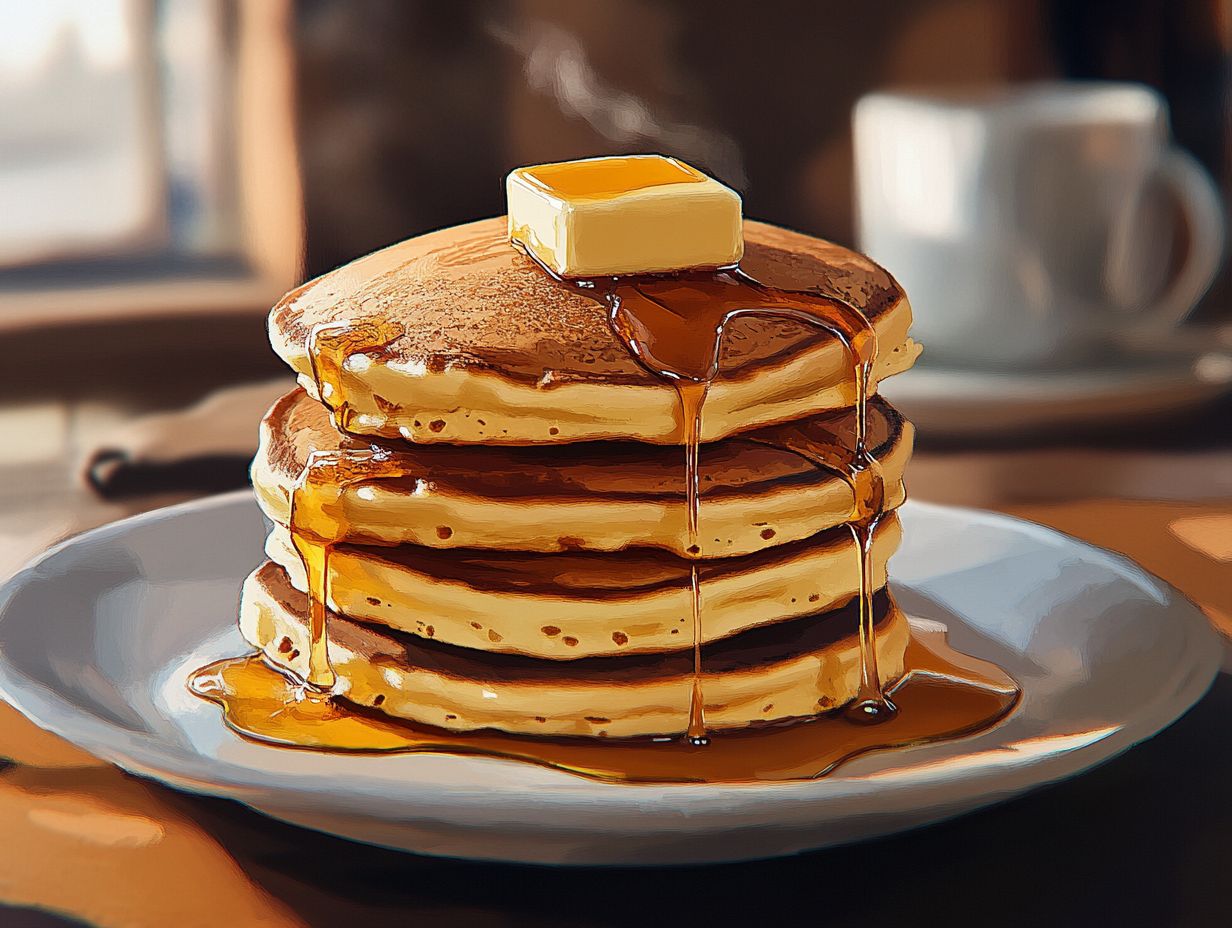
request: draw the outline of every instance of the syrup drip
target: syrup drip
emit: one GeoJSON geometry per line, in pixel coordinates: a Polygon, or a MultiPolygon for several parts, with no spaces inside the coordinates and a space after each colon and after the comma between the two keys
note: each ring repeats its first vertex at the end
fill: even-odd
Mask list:
{"type": "Polygon", "coordinates": [[[839,475],[847,482],[853,493],[853,518],[847,524],[857,548],[860,582],[860,613],[859,630],[862,655],[860,684],[856,698],[843,710],[851,721],[864,724],[876,723],[898,712],[895,704],[881,690],[875,646],[874,616],[871,606],[873,581],[871,548],[873,536],[884,514],[884,479],[880,465],[863,446],[865,427],[858,416],[856,451],[849,457],[844,457],[837,446],[820,442],[798,428],[781,428],[776,435],[775,446],[793,453],[816,466],[839,475]]]}
{"type": "MultiPolygon", "coordinates": [[[[553,277],[606,304],[612,328],[642,365],[653,374],[676,385],[685,442],[686,484],[691,555],[697,546],[699,460],[703,404],[709,384],[717,377],[725,327],[740,316],[766,316],[799,321],[834,334],[847,353],[851,364],[856,421],[855,443],[849,457],[833,446],[792,448],[804,458],[841,476],[851,486],[854,503],[849,524],[859,560],[861,678],[857,697],[844,711],[853,722],[878,723],[893,717],[898,709],[884,692],[877,665],[874,621],[871,543],[885,503],[882,470],[867,448],[867,407],[877,349],[876,330],[861,312],[841,299],[821,294],[782,290],[764,285],[737,268],[591,280],[561,279],[545,268],[553,277]]],[[[695,663],[687,739],[706,743],[700,654],[702,636],[701,590],[694,569],[692,602],[695,663]]]]}
{"type": "Polygon", "coordinates": [[[688,554],[693,558],[690,567],[693,666],[690,697],[690,709],[685,738],[693,745],[699,747],[709,744],[705,720],[704,697],[702,683],[702,652],[703,636],[702,613],[702,595],[698,564],[695,556],[699,550],[700,471],[699,464],[701,416],[708,384],[682,381],[676,385],[686,436],[686,489],[688,554]]]}
{"type": "Polygon", "coordinates": [[[375,360],[383,350],[404,334],[402,327],[390,321],[377,319],[365,319],[317,326],[311,331],[307,347],[313,380],[321,401],[330,409],[331,421],[339,432],[354,434],[351,427],[356,413],[348,398],[346,365],[349,358],[362,356],[375,360]]]}
{"type": "MultiPolygon", "coordinates": [[[[311,453],[292,493],[289,526],[292,543],[304,566],[308,589],[310,646],[308,671],[304,682],[310,690],[328,694],[338,682],[329,660],[326,615],[329,605],[329,561],[334,546],[349,535],[350,525],[341,506],[342,490],[357,483],[412,475],[394,452],[375,445],[366,449],[311,453]]],[[[348,356],[378,352],[402,334],[395,324],[367,320],[359,322],[322,326],[311,331],[308,347],[313,377],[318,393],[331,409],[331,420],[337,429],[347,433],[356,413],[348,400],[343,378],[348,356]]]]}
{"type": "Polygon", "coordinates": [[[222,706],[227,725],[247,738],[286,747],[361,753],[441,753],[489,756],[528,762],[596,779],[615,782],[680,783],[779,781],[810,779],[827,774],[846,761],[867,753],[957,738],[983,730],[1009,713],[1019,697],[1015,682],[995,666],[949,649],[941,633],[914,630],[905,657],[907,672],[888,690],[903,711],[878,726],[855,725],[833,713],[790,724],[772,725],[727,732],[704,747],[679,738],[637,739],[536,738],[485,731],[459,733],[410,723],[309,691],[255,655],[224,660],[198,670],[190,679],[191,691],[222,706]]]}

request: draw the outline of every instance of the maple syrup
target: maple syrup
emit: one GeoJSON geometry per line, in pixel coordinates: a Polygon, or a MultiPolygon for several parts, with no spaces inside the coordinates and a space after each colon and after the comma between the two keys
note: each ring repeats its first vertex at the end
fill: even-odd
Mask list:
{"type": "MultiPolygon", "coordinates": [[[[341,506],[341,491],[354,483],[414,476],[396,454],[375,445],[365,448],[311,453],[292,492],[289,525],[292,543],[304,567],[308,589],[310,646],[308,671],[303,683],[318,693],[327,694],[336,686],[336,676],[329,662],[326,614],[329,602],[329,563],[334,546],[349,534],[351,527],[341,506]]],[[[348,434],[354,413],[343,386],[343,369],[347,356],[378,351],[402,334],[396,325],[374,321],[320,327],[312,331],[308,345],[313,377],[321,399],[329,404],[332,422],[337,430],[348,434]]]]}
{"type": "Polygon", "coordinates": [[[227,725],[246,737],[286,747],[361,753],[444,753],[498,757],[533,763],[600,780],[620,782],[692,783],[803,780],[823,776],[848,760],[867,753],[963,737],[989,727],[1014,709],[1019,692],[1013,680],[997,667],[950,650],[940,633],[913,634],[905,655],[907,672],[888,689],[901,712],[878,726],[854,725],[840,714],[830,713],[804,720],[721,733],[704,745],[682,738],[603,739],[519,737],[490,730],[460,733],[407,722],[315,692],[271,666],[257,654],[220,661],[195,672],[189,683],[193,692],[222,706],[227,725]]]}
{"type": "MultiPolygon", "coordinates": [[[[329,554],[351,531],[341,499],[343,489],[358,483],[415,477],[408,457],[381,443],[310,456],[292,497],[290,532],[308,577],[310,660],[306,680],[291,679],[256,655],[223,661],[197,671],[190,679],[191,690],[222,705],[228,725],[251,738],[284,745],[346,751],[448,752],[514,758],[598,778],[636,782],[697,782],[812,778],[826,773],[844,760],[869,751],[962,736],[993,724],[1013,708],[1019,691],[1011,679],[989,664],[979,671],[939,642],[928,646],[913,638],[907,649],[905,675],[886,689],[877,666],[871,541],[884,509],[885,491],[881,468],[867,447],[867,409],[877,348],[876,332],[862,313],[842,300],[822,294],[774,289],[733,268],[586,280],[555,278],[605,306],[613,330],[642,365],[676,389],[684,447],[692,616],[693,656],[689,715],[682,722],[684,736],[638,740],[539,739],[487,731],[461,734],[406,723],[352,705],[331,693],[335,680],[328,653],[329,554]],[[856,699],[842,713],[710,736],[706,728],[702,657],[704,594],[698,568],[699,485],[702,421],[707,390],[717,375],[725,327],[732,319],[752,315],[792,319],[821,328],[838,338],[850,360],[856,438],[850,447],[790,427],[776,430],[774,444],[842,478],[852,489],[853,505],[848,522],[859,563],[859,686],[856,699]]],[[[335,428],[354,437],[355,410],[348,397],[347,359],[361,354],[375,359],[402,332],[397,326],[374,319],[314,329],[308,344],[317,396],[329,407],[335,428]]]]}
{"type": "Polygon", "coordinates": [[[702,408],[708,387],[707,383],[682,381],[676,385],[685,430],[687,533],[687,551],[691,558],[690,575],[691,626],[693,661],[689,715],[685,738],[694,746],[705,746],[709,742],[705,721],[704,696],[702,685],[702,649],[703,637],[702,610],[702,594],[698,563],[695,555],[699,552],[700,476],[699,458],[702,408]]]}
{"type": "MultiPolygon", "coordinates": [[[[877,350],[876,330],[864,315],[849,303],[832,296],[773,288],[760,283],[737,267],[591,280],[563,279],[541,264],[544,272],[605,304],[613,329],[638,361],[652,373],[676,386],[685,447],[686,484],[691,557],[697,554],[698,493],[701,422],[707,386],[717,377],[725,326],[740,316],[768,316],[799,321],[825,330],[837,338],[850,358],[857,434],[849,455],[839,445],[817,447],[804,441],[790,449],[819,467],[834,471],[851,486],[854,507],[849,522],[859,562],[860,646],[861,662],[860,687],[856,698],[844,711],[850,719],[866,725],[892,719],[898,709],[884,692],[877,666],[873,598],[871,543],[884,506],[884,481],[881,468],[867,448],[867,408],[877,350]]],[[[701,588],[695,581],[692,592],[694,651],[698,659],[694,673],[687,739],[704,744],[704,695],[700,679],[701,588]]]]}

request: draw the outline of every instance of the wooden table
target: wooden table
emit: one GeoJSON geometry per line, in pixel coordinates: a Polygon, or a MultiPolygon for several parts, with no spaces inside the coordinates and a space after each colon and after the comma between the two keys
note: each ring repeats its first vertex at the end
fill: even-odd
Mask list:
{"type": "MultiPolygon", "coordinates": [[[[187,795],[126,775],[33,726],[12,709],[0,708],[0,869],[0,925],[66,924],[56,912],[99,926],[483,925],[912,924],[919,916],[1009,924],[1232,925],[1225,880],[1232,823],[1232,677],[1221,676],[1200,705],[1162,735],[1092,772],[976,814],[904,835],[781,860],[701,868],[585,871],[476,864],[411,856],[355,844],[271,821],[234,803],[187,795]]],[[[1226,633],[1232,629],[1232,461],[1222,452],[1159,453],[1055,450],[920,454],[912,472],[912,493],[919,498],[987,506],[1039,521],[1133,557],[1192,597],[1226,633]],[[1110,488],[1131,499],[1105,499],[1110,488]]],[[[48,440],[0,464],[9,478],[0,497],[0,571],[57,538],[153,503],[151,499],[124,506],[99,503],[49,462],[68,458],[48,440]]],[[[81,410],[61,410],[66,441],[81,410]]]]}

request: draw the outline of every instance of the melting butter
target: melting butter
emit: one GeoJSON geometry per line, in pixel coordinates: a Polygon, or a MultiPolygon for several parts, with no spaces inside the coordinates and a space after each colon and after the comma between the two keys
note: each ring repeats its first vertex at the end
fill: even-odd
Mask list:
{"type": "Polygon", "coordinates": [[[653,155],[590,159],[518,168],[508,175],[506,183],[510,237],[556,274],[577,277],[666,272],[688,268],[733,266],[743,255],[742,205],[738,193],[677,159],[653,155]]]}

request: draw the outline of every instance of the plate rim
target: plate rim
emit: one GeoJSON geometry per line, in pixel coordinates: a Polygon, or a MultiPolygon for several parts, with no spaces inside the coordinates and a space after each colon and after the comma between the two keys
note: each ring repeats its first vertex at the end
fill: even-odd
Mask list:
{"type": "Polygon", "coordinates": [[[1232,355],[1220,348],[1167,358],[1170,363],[1113,368],[1036,371],[967,369],[920,364],[884,385],[885,396],[908,413],[917,428],[939,437],[954,438],[977,435],[1033,432],[1051,426],[1071,427],[1108,420],[1123,421],[1134,416],[1158,416],[1174,411],[1195,409],[1217,401],[1232,391],[1232,374],[1215,377],[1201,376],[1196,369],[1202,357],[1215,356],[1232,361],[1232,355]]]}
{"type": "MultiPolygon", "coordinates": [[[[647,798],[670,795],[679,812],[701,815],[728,812],[731,792],[743,792],[738,811],[741,817],[786,803],[796,806],[827,802],[836,782],[849,788],[858,783],[879,794],[940,784],[962,787],[964,812],[1069,777],[1115,756],[1166,728],[1202,697],[1216,677],[1222,658],[1221,638],[1192,599],[1130,559],[1046,526],[987,510],[909,500],[910,512],[935,513],[1002,526],[1040,540],[1073,544],[1132,582],[1154,584],[1161,598],[1159,608],[1188,612],[1184,669],[1166,690],[1172,697],[1153,700],[1139,714],[1098,739],[1044,756],[1012,758],[959,771],[906,767],[859,777],[833,777],[788,783],[712,784],[606,784],[561,774],[561,786],[535,798],[540,813],[559,807],[578,812],[583,806],[600,816],[645,802],[647,798]]],[[[0,649],[0,696],[35,724],[122,768],[195,793],[235,799],[267,812],[273,804],[254,799],[254,794],[277,794],[280,803],[295,807],[297,800],[319,799],[325,792],[316,772],[287,772],[273,783],[257,769],[196,752],[182,761],[155,736],[128,731],[73,705],[16,669],[0,649]],[[202,778],[200,766],[209,766],[209,778],[202,778]]],[[[121,535],[136,528],[208,510],[256,505],[251,489],[244,489],[153,510],[100,526],[60,542],[35,557],[0,585],[0,623],[5,619],[10,601],[31,574],[66,550],[121,535]]],[[[471,787],[433,788],[434,821],[454,822],[457,807],[446,800],[473,804],[475,793],[471,787]]],[[[485,809],[492,813],[526,811],[523,789],[486,792],[485,809]]],[[[352,789],[351,798],[378,798],[385,803],[404,804],[417,801],[417,797],[352,789]]],[[[519,814],[504,820],[521,828],[559,829],[560,822],[538,822],[519,814]]],[[[351,803],[345,813],[354,817],[387,818],[351,803]]],[[[679,832],[679,819],[669,815],[662,831],[679,832]]],[[[659,831],[640,816],[638,834],[659,831]]],[[[507,764],[499,759],[469,758],[470,762],[507,764]]],[[[929,821],[946,817],[940,809],[929,821]]]]}

